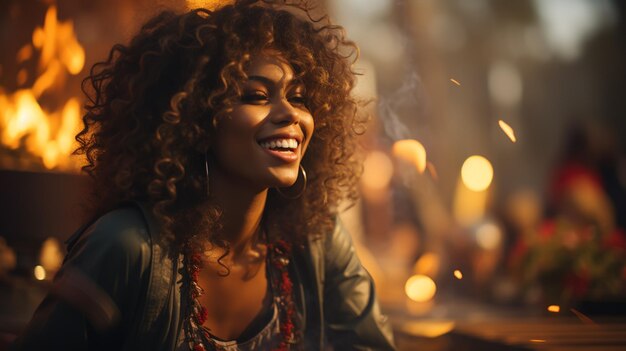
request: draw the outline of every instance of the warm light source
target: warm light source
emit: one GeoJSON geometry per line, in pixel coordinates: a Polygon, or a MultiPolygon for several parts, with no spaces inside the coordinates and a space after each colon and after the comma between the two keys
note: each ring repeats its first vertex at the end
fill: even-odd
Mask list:
{"type": "Polygon", "coordinates": [[[493,168],[490,162],[485,157],[477,155],[475,155],[468,158],[464,163],[461,170],[461,175],[464,185],[471,190],[476,191],[484,191],[489,187],[493,179],[493,168]]]}
{"type": "Polygon", "coordinates": [[[406,139],[402,140],[399,140],[394,143],[392,150],[394,156],[405,161],[415,165],[419,172],[423,173],[426,168],[427,162],[426,155],[426,151],[423,145],[419,141],[412,139],[406,139]]]}
{"type": "Polygon", "coordinates": [[[461,271],[457,269],[457,270],[454,271],[454,274],[455,278],[461,280],[463,277],[463,275],[461,271]]]}
{"type": "Polygon", "coordinates": [[[52,111],[41,104],[40,98],[47,92],[61,90],[68,75],[76,75],[82,71],[85,61],[85,52],[76,37],[72,21],[59,21],[57,17],[57,9],[54,5],[49,7],[46,13],[43,26],[35,28],[32,37],[32,45],[26,44],[19,51],[16,58],[18,62],[27,61],[34,57],[39,57],[37,74],[33,80],[32,87],[22,87],[27,81],[29,73],[24,69],[20,70],[17,80],[21,82],[19,86],[23,88],[12,93],[0,92],[0,142],[11,149],[17,149],[23,145],[28,153],[40,157],[46,169],[80,170],[79,159],[71,157],[72,149],[76,146],[74,136],[80,131],[81,121],[81,101],[77,98],[70,98],[62,105],[60,110],[52,111]],[[33,55],[34,50],[39,52],[38,56],[33,55]]]}
{"type": "Polygon", "coordinates": [[[547,310],[550,312],[556,313],[560,312],[560,306],[558,305],[551,305],[547,307],[547,310]]]}
{"type": "Polygon", "coordinates": [[[34,267],[34,273],[35,279],[40,280],[44,280],[46,277],[46,272],[43,266],[39,265],[38,265],[34,267]]]}
{"type": "Polygon", "coordinates": [[[431,300],[434,296],[436,292],[436,286],[434,282],[430,277],[423,275],[412,275],[407,281],[405,285],[405,291],[408,297],[412,300],[418,302],[425,302],[431,300]]]}

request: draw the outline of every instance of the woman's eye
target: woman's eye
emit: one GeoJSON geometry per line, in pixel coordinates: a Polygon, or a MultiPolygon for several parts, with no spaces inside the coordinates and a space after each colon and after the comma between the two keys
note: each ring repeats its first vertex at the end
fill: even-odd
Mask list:
{"type": "Polygon", "coordinates": [[[306,98],[302,95],[295,95],[291,97],[290,96],[289,101],[293,104],[298,105],[302,105],[302,106],[306,105],[306,98]]]}
{"type": "Polygon", "coordinates": [[[265,101],[269,98],[266,95],[260,92],[254,92],[252,93],[247,93],[245,94],[241,97],[241,101],[245,103],[256,103],[265,101]]]}

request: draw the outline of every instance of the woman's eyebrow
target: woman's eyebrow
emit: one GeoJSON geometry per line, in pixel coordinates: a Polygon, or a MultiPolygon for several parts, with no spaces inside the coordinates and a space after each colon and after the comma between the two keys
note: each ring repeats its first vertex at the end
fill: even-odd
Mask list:
{"type": "Polygon", "coordinates": [[[276,85],[276,82],[273,80],[269,78],[264,76],[252,75],[253,76],[249,76],[248,79],[250,81],[258,81],[268,86],[272,86],[276,85]]]}
{"type": "MultiPolygon", "coordinates": [[[[279,82],[271,79],[267,77],[258,75],[250,75],[252,76],[248,76],[248,80],[251,81],[258,81],[266,85],[267,86],[272,87],[276,86],[279,82]]],[[[288,87],[297,87],[304,86],[304,84],[298,80],[290,80],[286,83],[288,87]]]]}

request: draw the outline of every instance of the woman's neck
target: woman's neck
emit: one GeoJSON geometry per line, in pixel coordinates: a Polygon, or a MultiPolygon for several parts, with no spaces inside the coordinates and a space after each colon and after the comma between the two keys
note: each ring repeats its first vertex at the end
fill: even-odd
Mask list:
{"type": "Polygon", "coordinates": [[[267,198],[267,189],[257,190],[250,186],[245,185],[215,171],[216,174],[211,179],[212,184],[211,189],[211,202],[219,206],[223,213],[221,220],[221,227],[220,231],[221,237],[230,243],[231,251],[235,258],[249,251],[258,241],[261,230],[260,227],[267,198]]]}

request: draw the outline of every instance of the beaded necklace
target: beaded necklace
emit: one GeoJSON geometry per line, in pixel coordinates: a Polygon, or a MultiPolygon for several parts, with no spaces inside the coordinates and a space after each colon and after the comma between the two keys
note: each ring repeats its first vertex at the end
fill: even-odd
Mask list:
{"type": "MultiPolygon", "coordinates": [[[[289,276],[288,267],[291,250],[291,245],[282,239],[268,245],[268,264],[270,265],[268,281],[274,292],[274,299],[279,309],[280,337],[279,345],[272,351],[288,351],[292,345],[296,343],[295,326],[294,322],[295,306],[293,296],[293,285],[289,276]]],[[[203,266],[202,254],[187,249],[184,256],[186,278],[182,288],[182,296],[188,299],[189,305],[183,327],[190,350],[197,351],[222,350],[211,337],[210,332],[203,324],[207,320],[208,314],[207,309],[200,304],[199,297],[204,293],[198,282],[199,273],[203,266]]]]}

